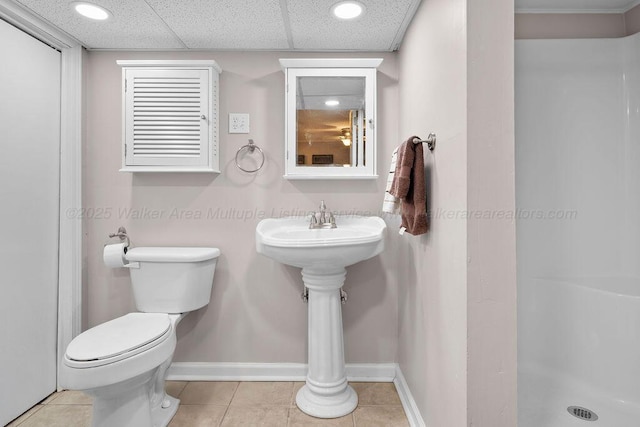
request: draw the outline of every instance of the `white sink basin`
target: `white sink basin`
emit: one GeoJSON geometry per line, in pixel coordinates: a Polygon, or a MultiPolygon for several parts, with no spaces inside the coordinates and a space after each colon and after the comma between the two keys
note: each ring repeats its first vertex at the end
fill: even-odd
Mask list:
{"type": "Polygon", "coordinates": [[[352,387],[348,385],[345,368],[341,305],[341,290],[346,277],[345,267],[375,256],[384,249],[385,222],[379,217],[335,216],[336,229],[309,229],[310,217],[295,217],[261,220],[256,229],[256,247],[258,252],[284,264],[302,268],[302,275],[309,306],[308,315],[308,368],[306,385],[299,390],[296,396],[296,404],[300,410],[312,416],[322,418],[338,418],[352,412],[357,407],[358,397],[352,387]]]}
{"type": "Polygon", "coordinates": [[[301,268],[313,269],[336,268],[345,267],[370,258],[380,253],[384,248],[384,234],[386,227],[385,221],[378,217],[348,216],[336,216],[337,228],[317,229],[309,229],[309,217],[292,217],[261,220],[256,229],[256,246],[257,252],[285,264],[301,268]]]}

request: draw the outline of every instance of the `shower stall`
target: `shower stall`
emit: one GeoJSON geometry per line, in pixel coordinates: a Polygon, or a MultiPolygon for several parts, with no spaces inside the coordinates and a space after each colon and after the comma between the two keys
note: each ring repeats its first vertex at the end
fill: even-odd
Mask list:
{"type": "Polygon", "coordinates": [[[627,427],[640,424],[640,34],[620,39],[543,40],[517,40],[515,46],[516,110],[516,180],[518,283],[518,383],[519,427],[561,427],[584,426],[627,427]]]}

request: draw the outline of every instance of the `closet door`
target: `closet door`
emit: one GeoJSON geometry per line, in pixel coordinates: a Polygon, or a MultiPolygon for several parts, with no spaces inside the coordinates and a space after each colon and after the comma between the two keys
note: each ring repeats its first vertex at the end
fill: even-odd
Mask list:
{"type": "Polygon", "coordinates": [[[0,19],[0,182],[0,416],[0,425],[4,425],[53,392],[56,387],[56,372],[58,265],[60,132],[60,53],[0,19]]]}

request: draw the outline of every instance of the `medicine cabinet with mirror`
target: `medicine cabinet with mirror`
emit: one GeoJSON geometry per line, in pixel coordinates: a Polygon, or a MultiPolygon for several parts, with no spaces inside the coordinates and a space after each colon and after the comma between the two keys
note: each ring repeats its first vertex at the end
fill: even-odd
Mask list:
{"type": "Polygon", "coordinates": [[[376,179],[376,72],[383,59],[375,58],[337,59],[315,59],[280,59],[286,78],[285,122],[286,132],[285,163],[285,179],[376,179]]]}

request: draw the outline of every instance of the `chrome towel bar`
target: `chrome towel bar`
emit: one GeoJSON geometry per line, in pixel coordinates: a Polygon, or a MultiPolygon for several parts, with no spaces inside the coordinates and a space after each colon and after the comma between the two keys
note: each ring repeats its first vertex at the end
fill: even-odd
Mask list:
{"type": "Polygon", "coordinates": [[[434,133],[429,133],[429,134],[426,140],[423,140],[419,138],[414,138],[413,141],[414,144],[423,143],[427,143],[428,148],[430,151],[434,151],[436,144],[436,134],[434,133]]]}

